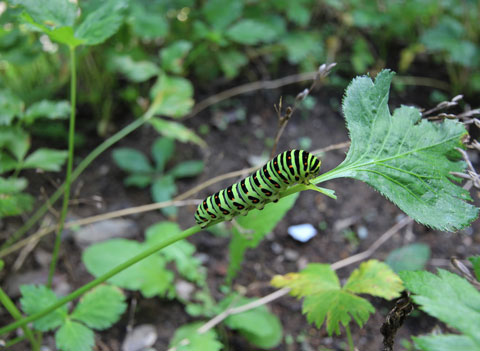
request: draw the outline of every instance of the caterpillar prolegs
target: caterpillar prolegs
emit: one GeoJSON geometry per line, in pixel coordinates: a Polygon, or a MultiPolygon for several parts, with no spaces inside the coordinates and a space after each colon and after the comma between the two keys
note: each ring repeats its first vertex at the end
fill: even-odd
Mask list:
{"type": "Polygon", "coordinates": [[[292,150],[281,153],[267,163],[261,168],[246,178],[206,198],[198,207],[195,214],[195,219],[197,224],[204,228],[212,221],[220,219],[230,220],[235,216],[239,214],[245,215],[250,210],[254,208],[261,209],[268,203],[278,201],[280,193],[296,183],[301,183],[308,184],[310,179],[313,179],[317,174],[320,168],[321,161],[315,156],[303,150],[292,150]]]}

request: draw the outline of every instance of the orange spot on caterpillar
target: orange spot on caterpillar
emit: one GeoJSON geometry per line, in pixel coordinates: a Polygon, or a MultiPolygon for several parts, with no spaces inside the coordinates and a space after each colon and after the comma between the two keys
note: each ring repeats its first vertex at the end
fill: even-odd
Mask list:
{"type": "Polygon", "coordinates": [[[289,168],[293,168],[293,165],[290,165],[289,168]]]}
{"type": "Polygon", "coordinates": [[[278,174],[281,174],[281,171],[278,171],[278,174]]]}

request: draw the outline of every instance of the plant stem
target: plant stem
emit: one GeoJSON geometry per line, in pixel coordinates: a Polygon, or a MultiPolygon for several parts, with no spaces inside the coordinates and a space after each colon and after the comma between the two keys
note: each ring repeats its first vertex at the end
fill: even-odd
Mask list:
{"type": "MultiPolygon", "coordinates": [[[[20,312],[17,308],[13,302],[4,291],[0,287],[0,300],[5,308],[12,316],[16,321],[21,320],[22,316],[20,312]]],[[[31,329],[24,325],[21,327],[24,332],[26,337],[30,342],[33,351],[39,351],[39,345],[31,329]]]]}
{"type": "Polygon", "coordinates": [[[355,349],[351,332],[349,324],[348,323],[345,327],[349,347],[349,351],[355,351],[355,349]]]}
{"type": "MultiPolygon", "coordinates": [[[[120,140],[141,126],[154,115],[154,109],[150,109],[145,112],[145,114],[128,125],[106,140],[98,146],[88,155],[83,159],[71,174],[71,182],[75,181],[86,168],[101,154],[120,140]]],[[[64,183],[54,193],[30,218],[27,222],[12,235],[1,247],[2,252],[6,248],[10,246],[24,235],[48,210],[60,197],[64,193],[66,183],[64,183]]]]}
{"type": "Polygon", "coordinates": [[[135,256],[120,264],[101,276],[84,285],[70,294],[60,299],[55,303],[41,311],[25,318],[12,323],[0,329],[0,335],[4,334],[17,328],[23,326],[44,316],[65,304],[81,296],[86,292],[104,282],[113,276],[162,249],[167,246],[172,244],[175,242],[188,237],[196,233],[201,230],[200,226],[196,225],[184,231],[170,236],[166,235],[164,239],[161,241],[135,256]]]}
{"type": "Polygon", "coordinates": [[[71,74],[70,87],[70,96],[71,108],[69,128],[68,151],[68,156],[65,185],[65,189],[60,219],[55,241],[53,253],[48,276],[47,285],[50,288],[52,284],[53,276],[55,272],[61,241],[61,237],[66,217],[70,195],[70,190],[72,181],[71,177],[73,165],[74,151],[75,126],[76,106],[76,70],[75,47],[70,47],[69,53],[70,55],[70,70],[71,74]]]}

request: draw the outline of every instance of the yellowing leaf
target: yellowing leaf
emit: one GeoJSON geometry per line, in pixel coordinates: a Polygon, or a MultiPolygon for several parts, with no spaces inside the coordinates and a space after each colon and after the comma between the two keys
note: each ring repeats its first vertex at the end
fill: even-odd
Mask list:
{"type": "Polygon", "coordinates": [[[403,288],[402,282],[399,276],[395,274],[387,264],[373,259],[363,263],[352,273],[344,287],[344,289],[353,293],[362,294],[362,293],[385,298],[388,300],[399,296],[403,288]]]}
{"type": "Polygon", "coordinates": [[[326,290],[340,289],[340,283],[337,276],[328,264],[310,264],[300,273],[289,273],[285,275],[277,275],[272,279],[271,284],[276,287],[289,287],[291,290],[291,295],[298,297],[302,297],[314,294],[326,290]]]}

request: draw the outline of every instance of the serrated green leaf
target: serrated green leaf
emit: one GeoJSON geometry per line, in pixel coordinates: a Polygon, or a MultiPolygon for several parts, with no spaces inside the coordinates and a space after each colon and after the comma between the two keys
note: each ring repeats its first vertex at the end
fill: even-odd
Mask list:
{"type": "Polygon", "coordinates": [[[197,329],[201,327],[203,323],[201,322],[197,322],[195,323],[187,324],[182,326],[176,330],[174,335],[169,345],[169,348],[176,347],[176,351],[219,351],[222,349],[223,345],[217,340],[217,336],[215,330],[211,329],[205,333],[201,334],[197,333],[197,329]],[[189,342],[185,345],[181,345],[181,341],[188,338],[189,342]]]}
{"type": "Polygon", "coordinates": [[[120,317],[126,309],[125,297],[122,291],[115,287],[107,285],[101,285],[85,294],[80,301],[73,312],[70,316],[71,318],[84,323],[89,327],[94,329],[101,330],[105,329],[109,327],[119,320],[120,317]]]}
{"type": "Polygon", "coordinates": [[[203,4],[202,11],[210,25],[219,30],[223,30],[230,24],[237,19],[242,15],[243,7],[243,2],[235,0],[209,0],[203,4]]]}
{"type": "Polygon", "coordinates": [[[20,116],[22,112],[24,105],[23,101],[17,97],[11,92],[3,88],[0,92],[0,125],[10,125],[14,118],[20,116]]]}
{"type": "Polygon", "coordinates": [[[152,100],[152,108],[156,114],[176,118],[183,117],[189,113],[194,103],[193,96],[193,87],[190,81],[184,78],[176,77],[171,77],[163,73],[152,88],[150,92],[152,100]]]}
{"type": "Polygon", "coordinates": [[[5,149],[7,150],[19,161],[23,160],[27,152],[30,147],[30,135],[18,126],[0,126],[0,150],[5,149]]]}
{"type": "Polygon", "coordinates": [[[41,148],[36,150],[27,157],[24,162],[21,168],[32,168],[41,169],[47,171],[53,171],[57,172],[60,171],[68,156],[68,152],[61,150],[56,150],[44,148],[41,148]]]}
{"type": "MultiPolygon", "coordinates": [[[[121,272],[108,280],[111,283],[120,287],[132,290],[140,290],[144,296],[148,297],[165,294],[170,287],[173,280],[173,274],[165,268],[165,261],[160,255],[152,255],[145,259],[121,272]]],[[[82,259],[88,271],[93,275],[98,277],[132,257],[141,253],[144,249],[144,245],[134,241],[123,239],[113,239],[107,241],[92,245],[83,252],[82,259]]]]}
{"type": "MultiPolygon", "coordinates": [[[[230,328],[238,331],[248,340],[254,345],[263,349],[270,349],[275,347],[281,342],[283,334],[283,329],[278,317],[268,311],[268,309],[264,306],[260,306],[260,307],[230,316],[225,319],[225,324],[230,328]]],[[[224,300],[221,304],[227,307],[238,307],[254,301],[257,299],[248,299],[243,297],[233,296],[224,300]]]]}
{"type": "Polygon", "coordinates": [[[83,41],[85,45],[96,45],[103,42],[117,32],[117,31],[123,22],[126,8],[128,7],[128,2],[124,0],[107,0],[94,11],[88,14],[86,18],[80,24],[75,31],[75,36],[83,41]]]}
{"type": "Polygon", "coordinates": [[[92,351],[93,346],[95,345],[94,334],[92,330],[85,326],[79,323],[67,319],[63,325],[59,329],[55,334],[55,339],[56,345],[59,350],[66,351],[92,351]]]}
{"type": "Polygon", "coordinates": [[[110,58],[109,63],[110,68],[126,76],[127,79],[131,81],[136,83],[143,82],[159,74],[160,70],[158,66],[154,63],[150,61],[134,61],[131,56],[125,55],[115,55],[110,58]]]}
{"type": "Polygon", "coordinates": [[[172,138],[161,137],[163,138],[157,138],[152,147],[151,151],[154,161],[155,159],[156,171],[163,172],[166,164],[171,158],[174,152],[175,148],[175,144],[172,138]]]}
{"type": "Polygon", "coordinates": [[[155,118],[150,119],[150,122],[155,129],[162,135],[166,137],[171,138],[178,140],[182,142],[192,142],[202,147],[206,147],[206,143],[197,135],[191,130],[179,123],[158,118],[154,117],[155,118]]]}
{"type": "Polygon", "coordinates": [[[293,206],[299,194],[297,193],[290,196],[282,198],[276,203],[267,204],[262,211],[254,209],[248,212],[247,216],[241,216],[236,219],[238,224],[245,233],[240,233],[239,229],[235,227],[233,230],[233,236],[229,246],[230,263],[227,272],[227,281],[231,281],[238,271],[243,260],[244,254],[247,248],[255,248],[265,236],[273,230],[278,223],[293,206]]]}
{"type": "Polygon", "coordinates": [[[160,52],[160,56],[162,61],[161,65],[163,69],[169,72],[177,74],[181,74],[183,71],[183,63],[184,59],[192,47],[192,43],[188,41],[184,40],[178,40],[173,43],[167,47],[163,48],[160,52]]]}
{"type": "Polygon", "coordinates": [[[403,289],[402,281],[398,275],[393,272],[387,264],[372,259],[366,262],[364,262],[356,269],[352,273],[343,288],[345,290],[357,294],[368,294],[384,298],[388,300],[398,297],[403,289]]]}
{"type": "Polygon", "coordinates": [[[291,289],[290,294],[297,297],[302,297],[314,294],[326,290],[336,290],[341,288],[339,280],[335,272],[331,268],[330,264],[318,264],[314,263],[309,265],[299,273],[288,273],[284,275],[278,275],[274,276],[271,282],[272,285],[279,288],[283,287],[287,287],[291,289]]]}
{"type": "Polygon", "coordinates": [[[412,271],[404,271],[399,273],[403,281],[406,288],[414,294],[412,297],[415,303],[419,304],[422,310],[472,338],[480,346],[480,331],[478,327],[480,324],[480,293],[465,279],[457,275],[444,270],[439,269],[437,275],[424,271],[410,272],[412,271]]]}
{"type": "Polygon", "coordinates": [[[478,281],[479,280],[480,282],[480,256],[473,256],[468,258],[471,263],[472,263],[474,270],[475,275],[478,281]]]}
{"type": "Polygon", "coordinates": [[[451,182],[452,178],[449,172],[465,170],[465,163],[461,161],[461,154],[454,148],[461,147],[461,139],[466,133],[464,126],[459,122],[448,120],[438,124],[421,119],[420,113],[416,108],[404,106],[395,110],[393,116],[390,115],[388,104],[389,89],[393,73],[385,70],[378,74],[375,83],[368,77],[355,78],[348,88],[344,99],[343,108],[352,143],[344,162],[336,168],[318,177],[312,182],[317,182],[340,177],[349,177],[364,181],[379,191],[417,221],[433,228],[452,231],[466,226],[477,217],[478,209],[466,202],[471,199],[467,191],[451,182]]]}
{"type": "Polygon", "coordinates": [[[12,4],[24,6],[25,9],[37,23],[47,25],[52,28],[68,26],[72,26],[75,20],[77,11],[77,6],[70,1],[60,0],[53,0],[43,1],[39,4],[38,0],[12,0],[12,4]]]}
{"type": "Polygon", "coordinates": [[[267,22],[251,19],[244,19],[239,21],[228,29],[226,32],[227,37],[236,42],[242,44],[249,45],[253,45],[258,44],[262,42],[269,42],[275,39],[279,33],[278,32],[274,25],[267,22]]]}
{"type": "MultiPolygon", "coordinates": [[[[201,285],[205,282],[205,272],[199,260],[193,256],[196,250],[194,245],[185,240],[180,240],[162,249],[159,254],[166,258],[167,262],[175,262],[178,272],[187,279],[201,285]]],[[[147,245],[153,245],[165,239],[165,235],[173,235],[182,231],[176,222],[159,222],[149,227],[145,233],[147,245]]]]}
{"type": "Polygon", "coordinates": [[[413,337],[414,342],[416,347],[423,351],[477,351],[480,349],[480,345],[470,338],[464,335],[458,335],[448,334],[446,335],[435,335],[429,336],[413,337]]]}
{"type": "Polygon", "coordinates": [[[129,148],[116,148],[112,153],[113,158],[116,164],[123,170],[127,172],[134,173],[149,173],[153,171],[153,167],[151,165],[149,161],[144,154],[139,151],[135,149],[129,148]]]}
{"type": "Polygon", "coordinates": [[[28,124],[33,123],[36,119],[43,118],[52,119],[50,120],[59,119],[63,119],[68,118],[70,111],[70,103],[67,101],[57,101],[43,100],[38,102],[31,105],[25,112],[24,116],[22,117],[22,121],[28,124]]]}
{"type": "Polygon", "coordinates": [[[175,178],[180,178],[193,177],[203,172],[204,166],[203,161],[199,160],[190,160],[179,163],[173,169],[168,172],[175,178]]]}
{"type": "MultiPolygon", "coordinates": [[[[23,311],[30,315],[34,314],[57,302],[58,298],[53,291],[42,285],[20,285],[21,298],[20,301],[23,311]]],[[[64,305],[45,316],[34,321],[34,326],[36,330],[45,331],[52,330],[64,323],[67,316],[67,306],[64,305]]]]}
{"type": "Polygon", "coordinates": [[[396,273],[402,270],[419,270],[423,269],[425,265],[428,261],[430,257],[430,249],[428,245],[420,243],[415,243],[394,250],[390,253],[385,261],[396,273]]]}
{"type": "Polygon", "coordinates": [[[302,312],[307,315],[307,319],[309,323],[315,323],[319,329],[325,321],[328,334],[331,335],[335,332],[338,336],[340,333],[340,323],[344,326],[348,325],[353,318],[361,328],[368,319],[370,314],[375,312],[374,308],[367,300],[343,290],[337,290],[327,290],[308,296],[304,299],[302,312]]]}

